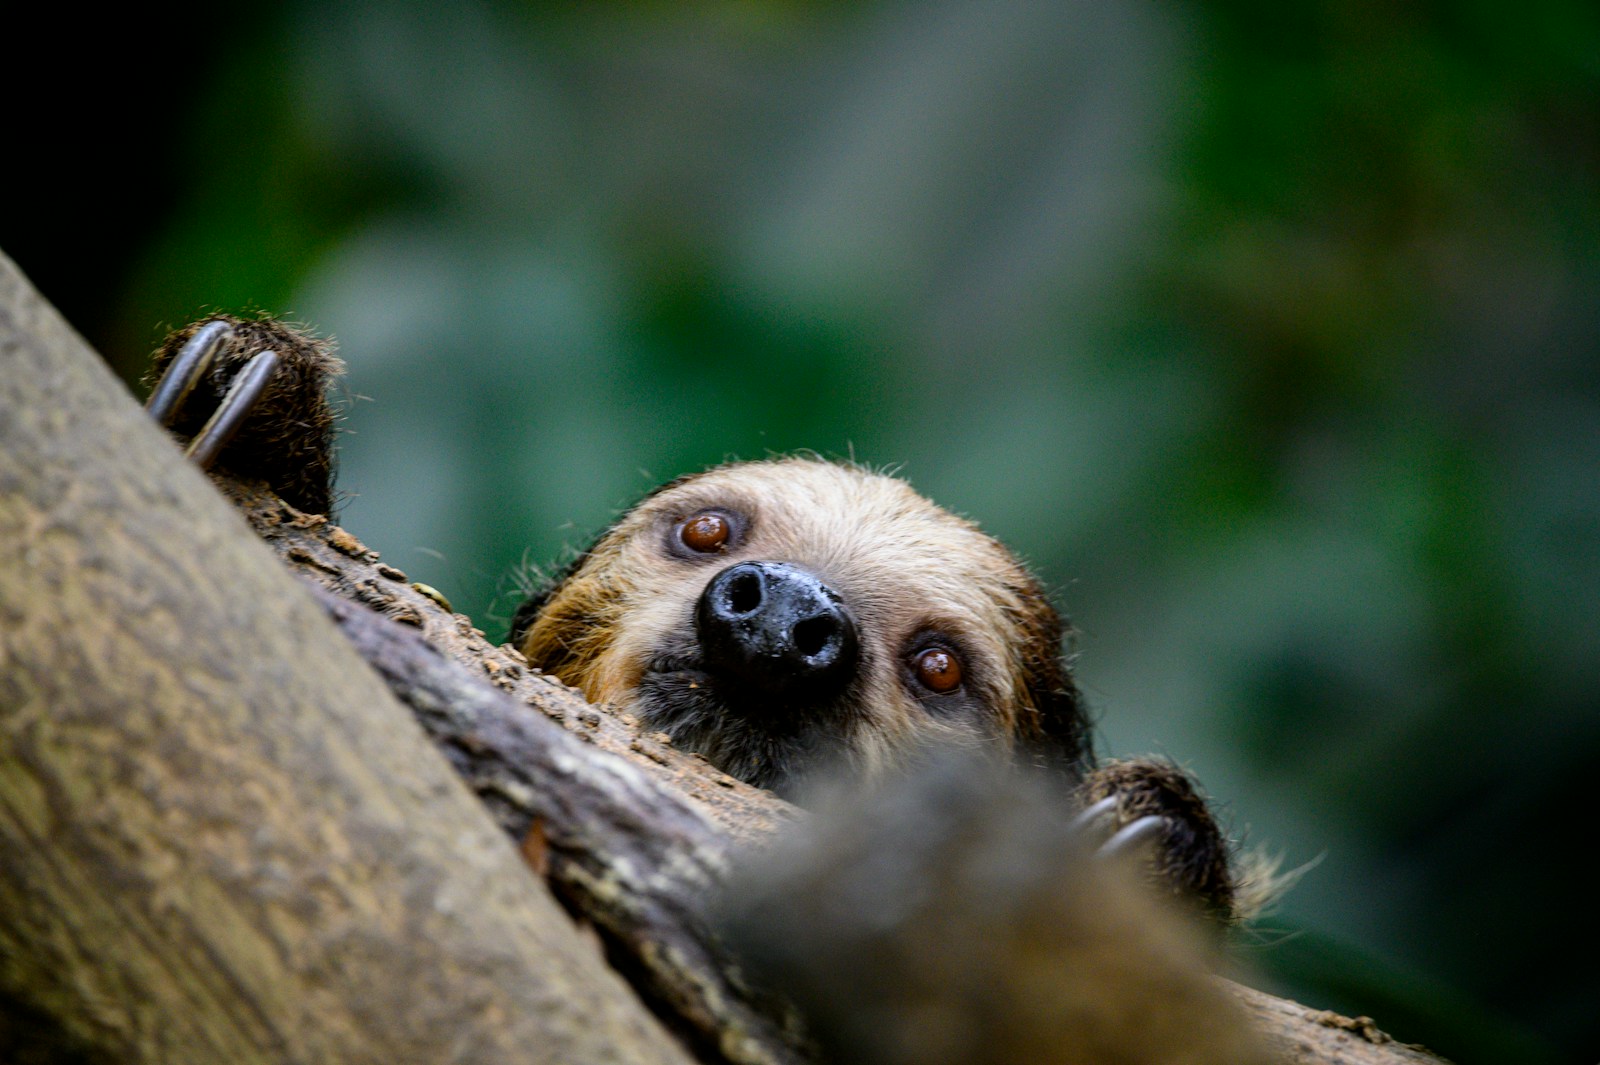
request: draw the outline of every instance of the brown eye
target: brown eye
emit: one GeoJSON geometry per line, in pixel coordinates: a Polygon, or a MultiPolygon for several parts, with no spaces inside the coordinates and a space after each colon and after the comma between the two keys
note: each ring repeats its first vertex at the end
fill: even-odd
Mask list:
{"type": "Polygon", "coordinates": [[[679,535],[681,541],[687,548],[698,553],[712,553],[721,550],[727,543],[731,531],[728,519],[721,514],[714,512],[703,512],[688,519],[681,527],[679,535]]]}
{"type": "Polygon", "coordinates": [[[954,654],[940,648],[930,648],[917,654],[913,662],[913,668],[917,679],[924,687],[937,694],[947,693],[959,687],[962,682],[961,664],[954,654]]]}

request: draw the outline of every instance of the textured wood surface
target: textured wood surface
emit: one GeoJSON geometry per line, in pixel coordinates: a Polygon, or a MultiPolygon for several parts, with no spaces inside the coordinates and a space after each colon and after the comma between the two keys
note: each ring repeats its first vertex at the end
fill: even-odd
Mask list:
{"type": "Polygon", "coordinates": [[[731,848],[756,846],[802,815],[772,794],[737,781],[701,758],[675,749],[628,716],[590,705],[576,691],[530,667],[515,649],[494,645],[462,615],[453,615],[345,530],[319,516],[300,513],[261,486],[223,475],[216,483],[287,565],[327,592],[323,602],[351,643],[388,683],[511,837],[521,842],[536,833],[535,847],[558,895],[600,929],[650,1002],[674,1018],[704,1056],[745,1065],[802,1061],[805,1042],[790,1009],[750,989],[704,919],[705,904],[727,878],[731,848]]]}
{"type": "Polygon", "coordinates": [[[464,615],[452,613],[412,584],[405,573],[382,562],[379,553],[324,516],[301,513],[255,483],[238,481],[222,473],[215,482],[288,567],[340,597],[358,603],[417,632],[427,643],[484,681],[557,724],[589,746],[627,759],[652,780],[686,798],[732,842],[760,842],[801,814],[792,805],[766,791],[748,785],[711,766],[704,758],[671,747],[660,734],[650,732],[628,715],[591,705],[575,690],[529,666],[518,650],[492,642],[464,615]]]}
{"type": "Polygon", "coordinates": [[[684,1054],[549,894],[400,705],[287,572],[10,263],[0,256],[0,967],[0,991],[55,1017],[70,1035],[122,1062],[307,1062],[686,1061],[684,1054]]]}

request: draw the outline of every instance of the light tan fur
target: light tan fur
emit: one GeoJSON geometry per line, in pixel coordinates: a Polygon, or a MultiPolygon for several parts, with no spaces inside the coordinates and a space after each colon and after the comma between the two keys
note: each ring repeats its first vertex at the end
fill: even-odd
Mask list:
{"type": "Polygon", "coordinates": [[[792,797],[830,763],[853,777],[875,777],[933,747],[952,743],[1049,768],[1086,802],[1116,796],[1113,830],[1143,818],[1161,818],[1166,827],[1153,859],[1152,880],[1227,922],[1240,912],[1228,844],[1192,779],[1169,762],[1141,759],[1094,765],[1086,717],[1061,652],[1062,622],[1031,575],[1007,550],[971,523],[932,504],[894,476],[806,457],[725,466],[669,483],[628,512],[563,576],[522,605],[512,635],[531,663],[577,687],[591,700],[619,707],[738,778],[792,797]],[[848,611],[849,676],[843,685],[806,688],[807,677],[773,683],[743,676],[719,626],[730,574],[742,582],[755,573],[800,573],[848,611]],[[962,666],[959,686],[934,692],[913,665],[929,648],[953,653],[962,666]],[[684,525],[709,510],[730,518],[731,533],[720,549],[683,540],[684,525]]]}
{"type": "Polygon", "coordinates": [[[1008,551],[969,522],[935,506],[899,479],[862,468],[804,457],[725,466],[669,484],[631,511],[603,536],[547,601],[519,644],[529,658],[598,701],[629,709],[646,668],[666,640],[692,626],[695,603],[710,580],[725,567],[743,560],[780,560],[806,568],[848,601],[860,630],[862,661],[860,716],[846,747],[853,768],[870,773],[894,762],[925,738],[979,738],[970,724],[952,725],[935,720],[906,688],[901,669],[907,641],[922,631],[934,630],[958,642],[965,656],[966,685],[993,712],[983,739],[1042,735],[1038,689],[1065,684],[1059,668],[1059,623],[1036,582],[1008,551]],[[738,546],[709,558],[676,558],[667,545],[678,523],[709,507],[741,513],[748,523],[738,546]]]}

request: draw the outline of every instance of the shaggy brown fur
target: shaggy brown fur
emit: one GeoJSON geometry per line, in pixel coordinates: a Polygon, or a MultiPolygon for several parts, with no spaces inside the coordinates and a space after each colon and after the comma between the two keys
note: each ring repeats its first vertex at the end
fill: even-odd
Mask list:
{"type": "Polygon", "coordinates": [[[1085,724],[1076,691],[1060,660],[1061,622],[1033,577],[996,541],[921,497],[902,481],[866,470],[802,457],[724,467],[673,482],[654,493],[599,539],[563,580],[520,610],[513,640],[531,661],[583,691],[589,699],[625,708],[738,777],[784,791],[823,756],[842,757],[852,768],[869,773],[891,766],[926,740],[1018,740],[1035,759],[1077,771],[1087,755],[1085,724]],[[763,692],[759,699],[743,699],[706,673],[692,639],[696,604],[710,580],[728,566],[746,560],[781,560],[816,575],[848,604],[860,637],[860,666],[838,713],[819,715],[763,692]],[[911,656],[933,645],[959,654],[964,678],[960,692],[940,695],[919,688],[904,676],[911,656]],[[686,553],[674,539],[685,520],[708,510],[727,515],[735,534],[713,554],[686,553]]]}
{"type": "Polygon", "coordinates": [[[959,756],[947,756],[904,778],[840,789],[820,798],[806,833],[779,842],[746,866],[723,902],[724,928],[752,977],[782,988],[800,1007],[824,1061],[872,1065],[985,1065],[1000,1061],[1034,1065],[1259,1065],[1282,1060],[1262,1053],[1236,1003],[1212,975],[1216,964],[1205,935],[1178,910],[1130,887],[1127,867],[1095,857],[1096,841],[1062,818],[1057,790],[1035,776],[991,774],[959,756]]]}
{"type": "Polygon", "coordinates": [[[670,482],[629,512],[556,580],[521,606],[510,639],[533,663],[579,689],[592,701],[616,705],[742,780],[791,795],[817,767],[841,764],[851,774],[874,776],[939,742],[1003,751],[1066,775],[1087,802],[1118,795],[1111,830],[1151,813],[1169,819],[1156,861],[1164,881],[1223,917],[1232,915],[1234,894],[1226,842],[1188,777],[1168,763],[1149,761],[1118,762],[1094,770],[1086,716],[1061,653],[1063,624],[1034,579],[999,542],[917,494],[904,481],[863,468],[804,457],[725,466],[670,482]],[[814,578],[809,603],[834,603],[853,629],[846,676],[819,692],[799,681],[753,684],[718,663],[705,628],[706,601],[736,566],[814,578]],[[960,667],[960,685],[940,693],[919,682],[915,662],[928,647],[951,653],[960,667]],[[706,552],[685,545],[684,528],[708,513],[720,518],[727,539],[706,552]]]}
{"type": "Polygon", "coordinates": [[[266,481],[276,494],[297,508],[314,514],[331,511],[336,413],[327,396],[329,384],[343,372],[343,364],[333,353],[333,343],[272,319],[246,319],[230,315],[218,315],[170,333],[152,359],[145,385],[154,386],[183,345],[210,321],[228,321],[234,338],[225,342],[199,386],[177,412],[169,428],[182,439],[198,434],[245,363],[260,351],[276,350],[281,359],[268,387],[231,443],[218,456],[217,465],[242,477],[266,481]]]}

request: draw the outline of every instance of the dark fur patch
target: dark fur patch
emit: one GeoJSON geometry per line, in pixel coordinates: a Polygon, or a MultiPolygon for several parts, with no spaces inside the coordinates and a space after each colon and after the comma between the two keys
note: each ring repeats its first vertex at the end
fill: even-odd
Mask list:
{"type": "Polygon", "coordinates": [[[1041,595],[1036,598],[1037,608],[1029,619],[1023,664],[1027,693],[1036,711],[1034,747],[1044,768],[1063,773],[1073,780],[1080,780],[1093,761],[1088,721],[1079,691],[1060,652],[1065,637],[1063,620],[1041,595]]]}
{"type": "Polygon", "coordinates": [[[1156,859],[1160,878],[1174,893],[1199,900],[1211,916],[1224,920],[1233,916],[1236,906],[1230,847],[1193,779],[1175,764],[1151,759],[1109,761],[1094,771],[1083,788],[1086,805],[1114,795],[1117,800],[1117,821],[1123,825],[1150,814],[1164,818],[1168,826],[1156,859]]]}
{"type": "Polygon", "coordinates": [[[209,371],[174,417],[170,429],[185,440],[199,433],[241,369],[255,354],[269,349],[278,353],[280,361],[270,383],[237,435],[217,457],[216,465],[244,478],[264,481],[281,499],[304,512],[326,514],[333,510],[334,442],[337,413],[328,398],[329,384],[343,372],[343,363],[333,354],[332,343],[272,319],[249,320],[230,315],[217,315],[170,334],[153,358],[146,384],[152,387],[187,340],[210,321],[227,320],[235,335],[221,347],[209,371]]]}
{"type": "Polygon", "coordinates": [[[804,702],[786,704],[707,682],[693,685],[682,672],[652,671],[640,682],[638,707],[647,726],[665,732],[675,745],[699,752],[734,777],[793,799],[796,783],[817,767],[838,762],[848,747],[854,692],[820,705],[804,702]]]}

